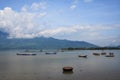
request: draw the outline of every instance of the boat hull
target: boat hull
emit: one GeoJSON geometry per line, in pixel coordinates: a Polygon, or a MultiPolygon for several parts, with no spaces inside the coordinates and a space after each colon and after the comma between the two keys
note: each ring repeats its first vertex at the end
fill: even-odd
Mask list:
{"type": "Polygon", "coordinates": [[[34,56],[38,54],[24,54],[26,53],[22,54],[18,53],[15,55],[26,56],[34,56]]]}

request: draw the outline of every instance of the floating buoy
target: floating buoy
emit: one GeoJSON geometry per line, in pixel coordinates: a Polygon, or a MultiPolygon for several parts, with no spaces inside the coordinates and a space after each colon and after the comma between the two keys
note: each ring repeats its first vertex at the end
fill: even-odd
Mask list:
{"type": "Polygon", "coordinates": [[[65,67],[63,67],[63,71],[73,71],[73,67],[67,66],[65,67]]]}

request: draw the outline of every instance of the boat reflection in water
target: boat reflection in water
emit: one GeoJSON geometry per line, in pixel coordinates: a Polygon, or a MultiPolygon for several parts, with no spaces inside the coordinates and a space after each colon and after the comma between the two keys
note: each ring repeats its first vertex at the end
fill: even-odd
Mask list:
{"type": "Polygon", "coordinates": [[[63,71],[63,74],[69,74],[67,75],[72,74],[75,72],[71,71],[63,71]]]}

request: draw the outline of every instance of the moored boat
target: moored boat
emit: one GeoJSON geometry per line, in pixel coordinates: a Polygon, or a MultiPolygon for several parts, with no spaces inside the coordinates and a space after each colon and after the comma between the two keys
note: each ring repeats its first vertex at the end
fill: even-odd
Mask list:
{"type": "Polygon", "coordinates": [[[47,52],[44,54],[56,54],[56,52],[47,52]]]}
{"type": "Polygon", "coordinates": [[[15,55],[19,55],[28,56],[34,56],[38,54],[30,53],[18,53],[15,55]]]}
{"type": "Polygon", "coordinates": [[[104,57],[114,57],[114,55],[107,55],[104,57]]]}
{"type": "Polygon", "coordinates": [[[101,55],[106,55],[106,52],[102,52],[101,55]]]}
{"type": "Polygon", "coordinates": [[[87,58],[87,55],[81,55],[77,56],[80,57],[87,58]]]}
{"type": "Polygon", "coordinates": [[[106,57],[114,57],[114,53],[111,53],[110,51],[109,55],[106,55],[106,57]]]}
{"type": "Polygon", "coordinates": [[[101,54],[97,53],[93,53],[93,55],[99,56],[101,54]]]}
{"type": "Polygon", "coordinates": [[[63,67],[63,71],[73,71],[73,67],[67,66],[65,67],[63,67]]]}

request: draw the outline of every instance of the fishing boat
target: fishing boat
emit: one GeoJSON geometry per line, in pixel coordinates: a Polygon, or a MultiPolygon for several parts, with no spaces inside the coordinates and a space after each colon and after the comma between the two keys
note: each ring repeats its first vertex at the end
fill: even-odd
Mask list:
{"type": "Polygon", "coordinates": [[[104,57],[114,57],[114,55],[107,55],[104,57]]]}
{"type": "Polygon", "coordinates": [[[17,53],[16,55],[28,56],[34,56],[38,54],[30,53],[17,53]]]}
{"type": "Polygon", "coordinates": [[[101,54],[97,53],[93,53],[93,55],[99,56],[101,54]]]}
{"type": "Polygon", "coordinates": [[[87,58],[87,55],[81,55],[77,56],[80,57],[87,58]]]}
{"type": "Polygon", "coordinates": [[[110,51],[109,55],[106,55],[106,57],[114,57],[114,53],[111,53],[110,51]]]}
{"type": "Polygon", "coordinates": [[[102,52],[101,55],[106,55],[106,52],[102,52]]]}
{"type": "Polygon", "coordinates": [[[56,52],[47,52],[44,54],[56,54],[56,52]]]}

